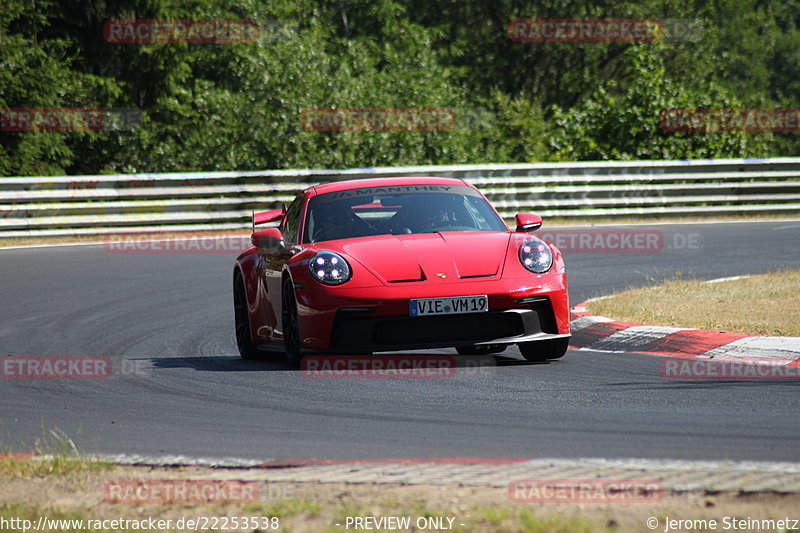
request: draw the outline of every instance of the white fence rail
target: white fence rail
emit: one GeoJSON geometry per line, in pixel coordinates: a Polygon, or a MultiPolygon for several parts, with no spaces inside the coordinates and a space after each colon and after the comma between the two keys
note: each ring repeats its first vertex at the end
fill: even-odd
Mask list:
{"type": "Polygon", "coordinates": [[[697,214],[770,213],[800,214],[800,157],[776,159],[543,163],[370,168],[342,170],[298,170],[45,177],[0,177],[0,237],[52,236],[133,232],[226,230],[248,228],[252,211],[271,209],[291,200],[297,192],[312,184],[345,179],[398,176],[442,176],[463,178],[479,187],[504,217],[519,211],[534,211],[545,217],[563,216],[599,218],[612,216],[693,215],[697,214]]]}

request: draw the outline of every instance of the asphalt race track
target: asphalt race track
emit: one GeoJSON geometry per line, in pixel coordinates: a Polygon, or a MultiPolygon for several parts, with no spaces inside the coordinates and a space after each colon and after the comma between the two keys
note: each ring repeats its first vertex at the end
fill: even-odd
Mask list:
{"type": "MultiPolygon", "coordinates": [[[[310,379],[276,361],[246,362],[239,359],[234,343],[231,286],[233,254],[110,254],[100,245],[0,250],[0,356],[82,355],[109,356],[118,372],[106,379],[58,380],[0,379],[0,446],[26,452],[53,427],[64,431],[87,453],[184,454],[194,456],[270,459],[314,457],[348,459],[473,456],[482,457],[623,457],[800,461],[799,382],[675,382],[660,378],[658,357],[570,350],[562,360],[545,364],[526,364],[514,347],[479,369],[464,367],[451,379],[310,379]]],[[[566,253],[572,303],[635,286],[652,284],[680,273],[706,279],[800,267],[800,220],[746,223],[657,225],[648,229],[664,232],[664,249],[649,253],[566,253]]]]}

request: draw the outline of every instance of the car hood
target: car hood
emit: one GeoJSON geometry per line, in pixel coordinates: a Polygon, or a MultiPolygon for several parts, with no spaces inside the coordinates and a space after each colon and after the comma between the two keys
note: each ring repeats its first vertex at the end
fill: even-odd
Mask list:
{"type": "Polygon", "coordinates": [[[395,283],[419,281],[440,282],[449,282],[466,279],[498,276],[501,272],[506,257],[510,234],[506,232],[460,231],[404,235],[389,235],[370,237],[353,241],[343,241],[336,248],[365,267],[381,280],[387,283],[395,283]]]}

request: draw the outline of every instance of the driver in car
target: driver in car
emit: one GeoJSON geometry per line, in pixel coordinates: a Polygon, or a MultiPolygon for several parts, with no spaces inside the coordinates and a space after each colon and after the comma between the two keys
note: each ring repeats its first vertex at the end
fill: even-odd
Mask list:
{"type": "Polygon", "coordinates": [[[357,237],[369,234],[369,226],[350,210],[350,206],[341,202],[331,202],[319,205],[312,211],[312,242],[357,237]]]}
{"type": "Polygon", "coordinates": [[[438,195],[414,198],[414,202],[407,207],[402,218],[403,223],[415,233],[425,233],[438,231],[461,224],[456,214],[456,207],[453,199],[448,195],[436,194],[438,195]]]}

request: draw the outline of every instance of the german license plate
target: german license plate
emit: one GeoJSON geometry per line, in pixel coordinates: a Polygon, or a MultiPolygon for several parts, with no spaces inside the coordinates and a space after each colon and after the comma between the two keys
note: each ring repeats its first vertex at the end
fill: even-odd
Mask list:
{"type": "Polygon", "coordinates": [[[470,296],[410,299],[410,316],[425,316],[488,312],[488,300],[487,295],[470,296]]]}

